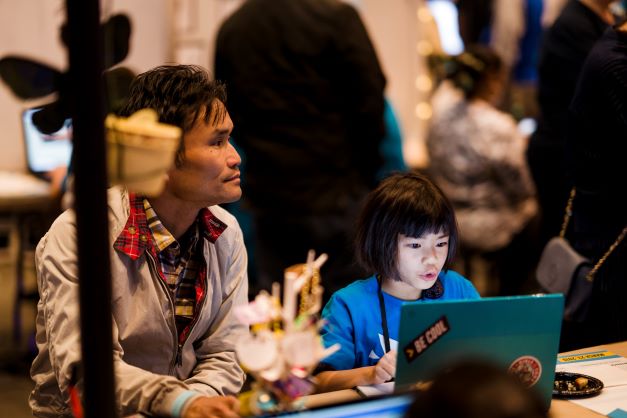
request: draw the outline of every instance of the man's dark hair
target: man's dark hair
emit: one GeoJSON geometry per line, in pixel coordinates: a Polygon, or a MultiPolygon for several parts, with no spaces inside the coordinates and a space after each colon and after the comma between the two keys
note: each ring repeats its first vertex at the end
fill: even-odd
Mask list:
{"type": "Polygon", "coordinates": [[[356,247],[357,260],[371,273],[377,273],[386,278],[398,279],[397,259],[399,233],[409,237],[417,238],[426,233],[447,233],[449,237],[448,255],[443,269],[447,269],[455,254],[458,240],[457,224],[452,205],[441,190],[425,176],[418,173],[413,172],[394,174],[383,180],[376,189],[369,194],[357,222],[356,247]]]}
{"type": "MultiPolygon", "coordinates": [[[[205,69],[199,66],[185,65],[168,65],[157,67],[139,75],[132,82],[126,103],[119,111],[119,115],[127,117],[141,109],[152,108],[157,112],[160,122],[178,126],[186,133],[192,129],[199,117],[203,117],[205,122],[215,125],[223,120],[226,114],[226,90],[223,84],[213,80],[205,69]]],[[[175,160],[177,167],[182,164],[184,152],[184,145],[182,140],[175,160]]]]}

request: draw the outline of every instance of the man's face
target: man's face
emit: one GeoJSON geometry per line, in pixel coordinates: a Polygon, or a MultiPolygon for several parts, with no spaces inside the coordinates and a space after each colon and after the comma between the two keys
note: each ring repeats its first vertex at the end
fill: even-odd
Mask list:
{"type": "MultiPolygon", "coordinates": [[[[181,200],[203,207],[236,201],[241,197],[240,178],[239,166],[241,162],[241,158],[229,141],[233,126],[230,116],[226,113],[225,119],[212,125],[211,117],[207,124],[200,116],[192,129],[183,136],[184,146],[184,155],[183,162],[180,167],[174,167],[168,172],[169,178],[166,188],[166,192],[181,200]]],[[[216,106],[223,107],[223,103],[217,103],[216,106]]]]}

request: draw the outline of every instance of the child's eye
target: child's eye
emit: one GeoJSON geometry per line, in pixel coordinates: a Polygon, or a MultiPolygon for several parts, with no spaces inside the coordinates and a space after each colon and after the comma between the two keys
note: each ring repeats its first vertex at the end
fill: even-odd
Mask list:
{"type": "Polygon", "coordinates": [[[448,245],[448,241],[445,241],[437,243],[437,246],[440,247],[446,247],[448,245]]]}
{"type": "Polygon", "coordinates": [[[418,243],[410,243],[408,246],[413,249],[416,249],[421,248],[421,245],[418,243]]]}

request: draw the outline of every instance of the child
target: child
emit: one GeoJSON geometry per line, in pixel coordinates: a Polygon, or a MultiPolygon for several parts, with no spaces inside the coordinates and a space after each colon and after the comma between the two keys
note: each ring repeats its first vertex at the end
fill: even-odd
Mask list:
{"type": "Polygon", "coordinates": [[[341,349],[323,360],[317,370],[318,388],[320,392],[351,388],[358,385],[380,384],[394,378],[401,304],[405,301],[417,301],[428,303],[434,300],[477,299],[480,295],[468,280],[447,268],[454,255],[458,237],[455,216],[451,205],[440,189],[424,176],[416,173],[393,174],[385,180],[368,196],[357,224],[356,251],[360,263],[375,275],[363,280],[358,280],[333,294],[321,315],[327,321],[322,330],[322,337],[326,347],[339,342],[341,349]]]}
{"type": "Polygon", "coordinates": [[[496,107],[504,89],[503,64],[498,55],[488,47],[471,45],[462,53],[445,64],[447,78],[434,93],[432,100],[433,115],[426,140],[429,157],[431,178],[444,192],[454,206],[459,227],[461,248],[467,250],[466,266],[472,266],[470,254],[475,253],[487,262],[489,270],[494,270],[487,291],[504,295],[524,294],[526,287],[534,287],[527,278],[531,275],[528,266],[535,266],[539,253],[535,244],[535,232],[537,208],[534,184],[525,159],[528,138],[518,127],[514,118],[496,107]]]}

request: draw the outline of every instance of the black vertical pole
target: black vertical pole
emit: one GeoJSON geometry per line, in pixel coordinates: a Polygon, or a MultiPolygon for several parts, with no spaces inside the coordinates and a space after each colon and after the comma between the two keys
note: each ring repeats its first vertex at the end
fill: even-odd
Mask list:
{"type": "Polygon", "coordinates": [[[76,212],[82,348],[82,361],[84,380],[84,410],[86,418],[111,418],[116,416],[112,350],[111,288],[106,189],[107,185],[104,131],[103,66],[103,49],[99,16],[99,0],[67,0],[67,22],[69,33],[69,69],[72,106],[74,153],[75,197],[74,207],[76,212]]]}

